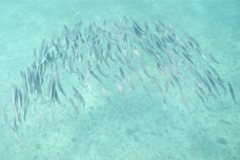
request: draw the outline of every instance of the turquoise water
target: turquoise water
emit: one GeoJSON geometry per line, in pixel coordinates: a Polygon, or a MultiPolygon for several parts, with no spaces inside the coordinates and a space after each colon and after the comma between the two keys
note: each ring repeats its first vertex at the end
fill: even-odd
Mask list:
{"type": "MultiPolygon", "coordinates": [[[[60,0],[32,2],[14,1],[0,2],[0,71],[1,75],[0,82],[1,90],[0,94],[1,110],[3,105],[8,104],[6,109],[12,124],[11,97],[12,85],[20,83],[20,70],[25,70],[33,62],[33,50],[40,47],[43,38],[50,39],[54,32],[60,36],[64,25],[72,29],[76,23],[82,20],[87,26],[91,21],[102,22],[110,19],[118,21],[124,15],[133,19],[141,25],[147,20],[150,25],[159,19],[176,30],[179,36],[186,32],[196,39],[203,48],[211,52],[220,63],[214,66],[221,75],[223,79],[232,83],[238,105],[234,104],[229,91],[226,97],[221,99],[225,107],[210,99],[206,107],[191,91],[186,96],[190,104],[187,110],[174,88],[168,92],[167,110],[163,111],[162,102],[159,98],[160,94],[150,82],[144,82],[144,86],[149,86],[152,98],[150,99],[145,91],[139,87],[137,81],[135,92],[125,88],[125,95],[123,96],[116,90],[110,93],[111,103],[106,100],[100,91],[99,85],[95,84],[92,92],[83,91],[86,103],[85,109],[80,108],[80,115],[77,115],[71,105],[57,106],[56,115],[53,121],[51,107],[46,101],[39,101],[35,106],[31,102],[27,116],[26,121],[19,126],[18,134],[9,129],[1,115],[0,124],[0,160],[39,160],[44,159],[55,160],[78,160],[82,159],[87,160],[111,159],[122,160],[190,160],[194,159],[199,160],[236,160],[240,159],[240,115],[239,106],[240,74],[239,70],[240,66],[240,14],[239,10],[240,2],[236,0],[205,1],[201,0],[192,1],[184,0],[157,1],[153,0],[131,1],[64,1],[60,0]],[[37,112],[33,108],[38,108],[37,112]]],[[[59,73],[67,94],[71,92],[71,84],[76,84],[73,74],[68,75],[64,70],[59,73]]],[[[117,71],[109,73],[113,75],[119,70],[117,65],[117,71]]],[[[193,62],[198,64],[198,58],[193,62]]],[[[194,77],[187,77],[191,80],[194,77]]]]}

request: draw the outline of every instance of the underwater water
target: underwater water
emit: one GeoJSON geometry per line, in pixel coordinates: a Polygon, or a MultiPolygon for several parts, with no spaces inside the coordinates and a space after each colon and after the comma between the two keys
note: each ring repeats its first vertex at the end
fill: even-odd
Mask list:
{"type": "Polygon", "coordinates": [[[111,0],[97,1],[89,0],[67,1],[59,0],[45,1],[0,1],[0,8],[0,87],[0,106],[1,110],[0,127],[0,160],[98,160],[102,159],[127,160],[206,160],[240,160],[240,77],[240,33],[239,26],[240,22],[239,1],[235,0],[206,1],[202,0],[191,1],[185,0],[138,0],[123,1],[111,0]],[[28,75],[30,69],[30,80],[27,76],[27,86],[22,79],[24,74],[28,75]],[[40,52],[46,52],[50,54],[40,56],[40,52]],[[59,86],[60,79],[63,92],[59,86]],[[77,28],[81,21],[81,29],[77,28]],[[39,69],[42,63],[44,68],[39,69]],[[200,73],[205,79],[196,73],[200,73]]]}

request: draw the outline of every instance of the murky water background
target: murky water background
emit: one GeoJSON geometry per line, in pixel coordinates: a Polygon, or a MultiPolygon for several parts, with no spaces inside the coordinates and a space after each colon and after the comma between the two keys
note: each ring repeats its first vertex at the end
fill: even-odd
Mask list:
{"type": "MultiPolygon", "coordinates": [[[[113,159],[120,160],[157,160],[161,159],[174,160],[190,159],[229,160],[240,160],[240,116],[239,105],[235,105],[229,94],[223,100],[228,108],[224,108],[216,103],[209,103],[207,108],[198,100],[190,97],[191,103],[189,110],[173,96],[172,100],[169,104],[167,111],[163,113],[161,104],[158,100],[157,94],[153,94],[153,100],[149,100],[145,93],[140,91],[135,93],[126,90],[126,96],[124,100],[116,93],[112,95],[112,104],[108,103],[96,89],[92,97],[88,97],[86,109],[81,111],[79,118],[70,107],[59,107],[56,114],[56,120],[52,122],[50,106],[43,103],[38,104],[41,109],[41,117],[39,122],[31,107],[29,111],[26,123],[22,124],[19,134],[19,139],[15,137],[14,133],[7,127],[1,115],[0,124],[0,160],[23,160],[60,159],[77,160],[81,159],[88,160],[113,159]]],[[[240,33],[239,26],[240,22],[239,1],[235,0],[207,1],[164,0],[160,2],[152,0],[132,1],[56,1],[38,1],[31,2],[10,1],[0,2],[0,71],[1,75],[0,82],[0,104],[11,104],[11,85],[17,83],[20,78],[19,71],[25,69],[32,61],[33,49],[40,47],[43,38],[48,38],[54,33],[59,33],[65,24],[71,28],[80,20],[87,24],[92,21],[102,21],[106,19],[117,19],[123,15],[130,17],[142,24],[145,20],[154,21],[158,19],[171,26],[178,32],[186,31],[200,42],[202,47],[212,52],[221,64],[215,66],[226,81],[232,82],[237,100],[240,104],[239,96],[240,84],[240,44],[240,33]]],[[[68,85],[68,79],[63,79],[63,86],[68,85]]]]}

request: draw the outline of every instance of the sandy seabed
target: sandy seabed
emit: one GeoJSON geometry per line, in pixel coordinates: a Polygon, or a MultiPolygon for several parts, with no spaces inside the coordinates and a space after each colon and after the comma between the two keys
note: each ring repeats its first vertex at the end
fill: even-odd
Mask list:
{"type": "MultiPolygon", "coordinates": [[[[239,105],[235,105],[229,94],[224,100],[228,108],[224,108],[216,103],[209,103],[207,108],[199,100],[192,98],[189,110],[185,109],[184,105],[175,98],[169,103],[167,111],[163,113],[162,109],[158,100],[158,95],[153,94],[153,100],[149,100],[141,90],[134,93],[126,90],[126,99],[122,99],[116,94],[112,95],[111,105],[96,92],[88,100],[87,108],[81,112],[81,116],[77,116],[69,106],[57,108],[56,121],[52,122],[50,107],[43,102],[38,104],[41,109],[40,122],[34,114],[33,108],[30,108],[26,122],[21,127],[18,138],[6,125],[3,118],[0,119],[0,160],[6,160],[60,160],[81,160],[105,160],[109,159],[120,160],[203,160],[236,160],[240,159],[240,110],[239,105]]],[[[134,1],[70,1],[54,0],[50,2],[37,0],[33,2],[8,2],[0,2],[0,71],[1,75],[0,82],[0,103],[11,105],[11,85],[17,83],[20,76],[19,71],[25,69],[32,61],[33,50],[40,46],[43,38],[49,38],[52,34],[61,32],[64,25],[71,27],[80,20],[88,23],[93,20],[100,21],[107,19],[116,19],[123,15],[130,17],[139,22],[146,20],[152,21],[160,19],[178,31],[185,31],[197,39],[202,46],[213,53],[220,63],[216,67],[226,81],[231,81],[234,87],[236,98],[239,103],[240,79],[240,32],[239,27],[240,12],[238,11],[240,4],[237,0],[205,1],[198,1],[190,2],[186,0],[179,1],[175,0],[170,1],[164,0],[160,2],[152,0],[134,1]]],[[[66,85],[68,79],[63,79],[66,85]]],[[[11,112],[9,107],[7,112],[11,112]]]]}

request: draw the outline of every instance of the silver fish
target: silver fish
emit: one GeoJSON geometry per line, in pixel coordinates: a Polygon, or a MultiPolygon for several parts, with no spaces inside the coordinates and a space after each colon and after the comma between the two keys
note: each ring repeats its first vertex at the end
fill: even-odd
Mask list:
{"type": "Polygon", "coordinates": [[[142,30],[140,26],[141,25],[138,25],[136,21],[133,20],[133,29],[136,35],[140,37],[146,34],[145,31],[142,30]]]}
{"type": "Polygon", "coordinates": [[[13,131],[16,133],[18,133],[18,127],[16,118],[14,116],[14,122],[13,131]]]}
{"type": "Polygon", "coordinates": [[[56,74],[56,79],[57,85],[60,91],[65,97],[66,99],[66,95],[61,84],[58,72],[56,74]]]}
{"type": "MultiPolygon", "coordinates": [[[[44,53],[46,42],[45,38],[44,40],[43,38],[41,46],[39,50],[39,54],[38,57],[40,59],[38,59],[40,63],[42,60],[42,58],[44,53]]],[[[36,50],[35,52],[37,52],[36,50]]]]}
{"type": "Polygon", "coordinates": [[[12,94],[12,104],[13,102],[12,108],[14,115],[14,117],[17,125],[17,122],[21,122],[21,113],[20,115],[21,111],[21,107],[20,104],[19,95],[18,88],[15,86],[14,86],[12,94]]]}
{"type": "Polygon", "coordinates": [[[123,87],[119,82],[115,81],[115,85],[118,89],[120,92],[124,97],[125,99],[125,92],[123,87]]]}
{"type": "Polygon", "coordinates": [[[29,104],[29,97],[25,96],[24,100],[25,98],[24,102],[25,100],[25,103],[23,111],[24,113],[23,114],[23,118],[25,122],[26,120],[26,118],[29,104]]]}
{"type": "Polygon", "coordinates": [[[143,85],[144,90],[146,91],[150,99],[152,99],[151,95],[149,91],[145,85],[143,85]]]}
{"type": "Polygon", "coordinates": [[[21,69],[20,73],[22,78],[24,89],[27,93],[28,92],[28,88],[27,79],[25,72],[24,73],[21,69]]]}
{"type": "Polygon", "coordinates": [[[47,91],[49,92],[47,92],[49,97],[51,97],[52,89],[56,86],[53,87],[54,84],[55,86],[55,76],[54,78],[53,76],[49,82],[47,91]]]}
{"type": "Polygon", "coordinates": [[[180,95],[184,104],[187,109],[189,109],[189,105],[182,92],[180,92],[180,95]]]}
{"type": "Polygon", "coordinates": [[[50,98],[52,103],[55,102],[56,98],[56,91],[57,93],[56,88],[56,82],[54,81],[51,87],[51,91],[50,94],[51,94],[50,98]]]}
{"type": "Polygon", "coordinates": [[[96,64],[96,67],[98,71],[102,76],[107,77],[108,77],[108,75],[104,73],[99,65],[100,64],[96,64]]]}
{"type": "Polygon", "coordinates": [[[210,74],[207,74],[207,77],[210,82],[212,85],[215,91],[219,96],[220,94],[215,83],[210,74]]]}
{"type": "Polygon", "coordinates": [[[163,100],[163,108],[162,106],[163,111],[166,111],[167,109],[167,105],[165,97],[163,100]]]}
{"type": "Polygon", "coordinates": [[[145,66],[145,63],[141,57],[141,66],[143,70],[143,72],[147,78],[148,76],[149,79],[153,79],[154,77],[151,75],[149,73],[145,66]]]}
{"type": "Polygon", "coordinates": [[[109,96],[109,94],[105,88],[103,86],[101,89],[104,96],[108,101],[111,105],[112,103],[112,102],[109,96]]]}
{"type": "Polygon", "coordinates": [[[72,87],[74,92],[74,96],[78,98],[83,104],[83,107],[85,107],[85,101],[83,97],[80,93],[81,92],[77,92],[79,91],[73,86],[72,87]]]}
{"type": "Polygon", "coordinates": [[[87,60],[86,69],[86,78],[88,79],[90,76],[91,65],[89,59],[87,60]]]}
{"type": "Polygon", "coordinates": [[[124,66],[125,64],[125,63],[121,57],[119,56],[117,52],[115,52],[115,55],[118,61],[122,63],[124,66]]]}
{"type": "Polygon", "coordinates": [[[40,94],[42,96],[41,82],[42,81],[40,75],[38,71],[37,71],[35,76],[34,83],[37,93],[38,97],[40,94]]]}
{"type": "Polygon", "coordinates": [[[64,106],[61,102],[59,98],[58,93],[59,92],[55,91],[55,99],[60,106],[64,106]]]}
{"type": "Polygon", "coordinates": [[[6,111],[6,105],[3,105],[2,107],[2,111],[5,122],[10,129],[14,128],[10,125],[10,124],[6,111]]]}
{"type": "Polygon", "coordinates": [[[92,76],[96,79],[103,85],[104,85],[104,84],[100,78],[91,70],[90,72],[92,76]]]}
{"type": "Polygon", "coordinates": [[[206,106],[205,100],[204,99],[202,95],[196,90],[195,91],[195,92],[200,99],[201,99],[205,106],[206,106]]]}
{"type": "Polygon", "coordinates": [[[234,91],[230,82],[228,84],[229,88],[232,98],[234,101],[237,106],[237,102],[235,96],[234,91]]]}
{"type": "Polygon", "coordinates": [[[122,68],[121,67],[120,65],[119,69],[122,79],[125,79],[125,74],[122,68]]]}
{"type": "Polygon", "coordinates": [[[70,98],[70,102],[74,108],[74,109],[79,116],[80,113],[79,108],[77,106],[74,101],[70,98]]]}

